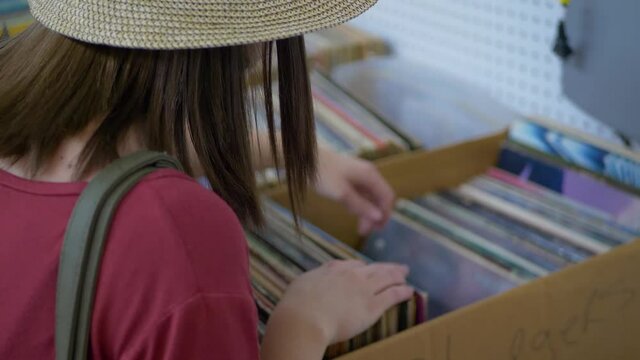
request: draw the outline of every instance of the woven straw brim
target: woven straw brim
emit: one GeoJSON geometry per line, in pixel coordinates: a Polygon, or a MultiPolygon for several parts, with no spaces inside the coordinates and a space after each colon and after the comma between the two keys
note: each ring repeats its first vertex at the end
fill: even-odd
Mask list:
{"type": "Polygon", "coordinates": [[[358,16],[372,6],[378,0],[265,0],[261,1],[225,0],[29,0],[33,16],[47,28],[72,38],[86,42],[120,47],[148,49],[176,49],[207,48],[260,42],[285,38],[337,25],[358,16]]]}

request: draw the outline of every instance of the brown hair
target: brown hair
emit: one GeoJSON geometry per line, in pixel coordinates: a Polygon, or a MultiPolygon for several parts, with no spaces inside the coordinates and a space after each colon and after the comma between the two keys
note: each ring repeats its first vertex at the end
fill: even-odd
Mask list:
{"type": "MultiPolygon", "coordinates": [[[[251,137],[257,98],[264,98],[272,153],[276,157],[276,127],[273,114],[271,74],[273,43],[204,49],[159,51],[116,48],[80,42],[55,33],[35,22],[26,32],[0,46],[0,156],[15,161],[26,159],[34,175],[53,155],[62,141],[83,131],[97,119],[100,124],[83,151],[75,174],[80,178],[118,158],[118,144],[132,127],[140,128],[146,148],[171,154],[181,161],[189,174],[194,175],[189,160],[189,136],[205,175],[213,189],[231,206],[242,221],[255,224],[262,223],[251,153],[251,137]],[[247,81],[257,68],[263,79],[262,86],[250,86],[247,81]],[[264,97],[254,94],[259,90],[264,91],[264,97]]],[[[283,156],[292,204],[296,205],[315,171],[315,141],[312,106],[303,37],[275,41],[277,56],[283,156]]]]}

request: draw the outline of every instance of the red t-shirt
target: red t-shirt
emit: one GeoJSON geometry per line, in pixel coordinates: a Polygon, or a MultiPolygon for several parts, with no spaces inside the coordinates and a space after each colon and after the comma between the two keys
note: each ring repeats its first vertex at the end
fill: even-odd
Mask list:
{"type": "MultiPolygon", "coordinates": [[[[115,216],[106,246],[97,288],[90,338],[90,355],[95,360],[118,359],[229,359],[258,360],[257,311],[250,289],[247,251],[242,228],[236,216],[224,201],[188,177],[173,170],[160,170],[146,177],[124,198],[115,216]]],[[[68,218],[85,183],[49,183],[29,181],[0,170],[0,359],[54,359],[55,294],[59,255],[68,218]]]]}

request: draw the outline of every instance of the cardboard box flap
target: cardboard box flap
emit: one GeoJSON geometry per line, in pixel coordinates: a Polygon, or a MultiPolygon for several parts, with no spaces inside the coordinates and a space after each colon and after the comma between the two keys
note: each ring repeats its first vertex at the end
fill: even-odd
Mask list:
{"type": "Polygon", "coordinates": [[[454,312],[339,359],[344,360],[467,360],[556,360],[571,359],[592,360],[615,359],[640,359],[640,240],[605,254],[497,296],[454,312]]]}
{"type": "Polygon", "coordinates": [[[427,192],[434,192],[455,186],[465,182],[472,177],[483,173],[490,167],[496,164],[500,148],[507,136],[507,132],[502,132],[495,135],[431,151],[426,150],[402,154],[376,162],[378,169],[396,192],[397,197],[412,198],[422,195],[427,192]]]}

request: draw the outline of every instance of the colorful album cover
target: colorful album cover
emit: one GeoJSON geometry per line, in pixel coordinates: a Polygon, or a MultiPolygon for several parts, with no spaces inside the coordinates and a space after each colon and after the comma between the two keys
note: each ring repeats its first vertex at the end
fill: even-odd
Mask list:
{"type": "Polygon", "coordinates": [[[615,221],[636,231],[640,229],[640,198],[637,196],[599,180],[593,177],[568,168],[563,168],[535,158],[529,154],[506,148],[502,148],[498,160],[497,167],[518,176],[522,180],[532,182],[561,194],[570,199],[595,208],[611,215],[615,221]]]}
{"type": "MultiPolygon", "coordinates": [[[[586,212],[580,213],[566,204],[560,207],[558,201],[546,201],[543,197],[539,196],[540,191],[529,192],[513,187],[510,184],[488,177],[481,176],[472,180],[469,185],[481,191],[484,191],[501,199],[523,208],[556,223],[593,238],[597,239],[601,242],[616,246],[635,240],[640,234],[635,234],[624,229],[618,226],[613,226],[612,222],[607,222],[602,219],[591,216],[586,212]]],[[[564,198],[559,197],[559,200],[564,198]]]]}
{"type": "Polygon", "coordinates": [[[509,129],[509,140],[528,147],[545,154],[561,159],[568,164],[580,167],[613,180],[640,190],[640,163],[635,159],[608,150],[564,133],[547,128],[541,125],[528,122],[516,122],[509,129]]]}

